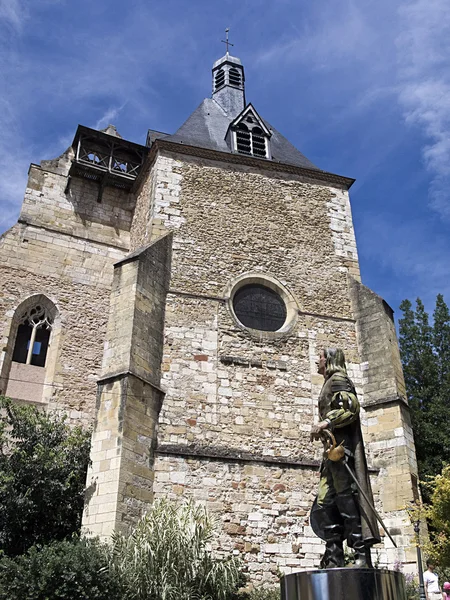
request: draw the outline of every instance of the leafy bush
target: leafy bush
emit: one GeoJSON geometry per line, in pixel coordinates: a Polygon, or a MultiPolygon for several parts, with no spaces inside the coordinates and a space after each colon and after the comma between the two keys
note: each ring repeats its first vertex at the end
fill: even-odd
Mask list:
{"type": "Polygon", "coordinates": [[[80,528],[87,468],[89,460],[90,434],[77,427],[71,428],[60,418],[48,415],[31,406],[19,406],[0,396],[0,550],[11,556],[22,554],[33,545],[42,545],[55,540],[61,540],[69,537],[80,528]]]}
{"type": "Polygon", "coordinates": [[[233,558],[222,560],[213,557],[208,549],[216,530],[216,524],[204,507],[190,503],[179,505],[163,500],[154,503],[148,514],[142,518],[130,536],[126,537],[119,534],[113,534],[113,542],[111,570],[125,590],[126,600],[231,600],[241,584],[242,580],[238,561],[233,558]]]}
{"type": "Polygon", "coordinates": [[[41,548],[31,547],[26,554],[14,558],[4,557],[0,559],[0,600],[122,600],[123,596],[118,585],[108,569],[109,549],[94,540],[76,539],[70,541],[60,541],[41,548]]]}

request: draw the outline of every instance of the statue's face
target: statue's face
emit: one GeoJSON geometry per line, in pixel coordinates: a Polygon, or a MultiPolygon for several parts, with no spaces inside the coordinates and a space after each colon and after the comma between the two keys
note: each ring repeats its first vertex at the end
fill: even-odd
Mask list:
{"type": "Polygon", "coordinates": [[[318,373],[322,375],[325,375],[326,369],[326,358],[324,354],[324,353],[323,349],[320,353],[319,358],[317,363],[318,367],[318,373]]]}

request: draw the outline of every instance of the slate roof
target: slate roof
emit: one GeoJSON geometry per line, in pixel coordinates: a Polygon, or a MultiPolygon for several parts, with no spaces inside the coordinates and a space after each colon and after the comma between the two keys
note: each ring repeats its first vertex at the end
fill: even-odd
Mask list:
{"type": "MultiPolygon", "coordinates": [[[[173,135],[164,134],[150,129],[147,143],[152,143],[156,139],[163,139],[182,144],[224,152],[231,153],[231,149],[225,140],[226,133],[230,124],[235,118],[228,115],[214,99],[206,98],[199,106],[173,135]]],[[[284,136],[264,120],[265,125],[272,133],[270,140],[272,157],[272,161],[316,170],[320,170],[287,140],[284,136]]]]}

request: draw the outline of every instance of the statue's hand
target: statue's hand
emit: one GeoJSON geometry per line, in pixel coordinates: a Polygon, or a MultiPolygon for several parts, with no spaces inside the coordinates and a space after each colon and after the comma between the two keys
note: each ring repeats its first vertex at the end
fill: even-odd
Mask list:
{"type": "Polygon", "coordinates": [[[323,421],[313,426],[312,427],[310,437],[310,441],[322,439],[321,438],[321,432],[329,426],[329,422],[327,421],[323,421]]]}

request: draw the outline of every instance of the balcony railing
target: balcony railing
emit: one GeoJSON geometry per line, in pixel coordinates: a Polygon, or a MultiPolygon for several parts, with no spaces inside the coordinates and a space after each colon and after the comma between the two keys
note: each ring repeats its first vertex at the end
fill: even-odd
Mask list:
{"type": "Polygon", "coordinates": [[[131,188],[139,174],[145,158],[148,152],[148,148],[128,141],[118,137],[84,127],[79,125],[73,144],[75,155],[70,172],[70,176],[76,176],[99,182],[100,184],[98,201],[101,201],[104,187],[112,186],[127,190],[131,188]]]}

